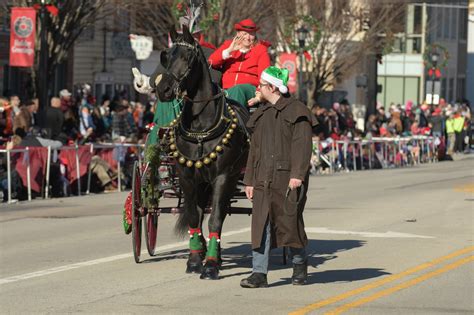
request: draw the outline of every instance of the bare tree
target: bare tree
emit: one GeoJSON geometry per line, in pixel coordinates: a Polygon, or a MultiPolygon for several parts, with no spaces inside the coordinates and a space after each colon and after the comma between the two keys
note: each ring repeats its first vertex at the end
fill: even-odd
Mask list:
{"type": "MultiPolygon", "coordinates": [[[[291,11],[278,9],[274,12],[279,16],[276,24],[280,47],[284,50],[302,52],[296,41],[296,29],[304,25],[310,32],[304,48],[312,60],[303,62],[306,70],[307,91],[309,107],[320,92],[331,89],[338,83],[358,69],[356,66],[369,54],[383,54],[385,49],[390,46],[395,33],[400,32],[404,22],[405,5],[398,3],[382,2],[375,0],[347,1],[343,0],[323,1],[297,1],[297,3],[303,3],[302,7],[294,6],[291,11]]],[[[276,4],[280,7],[286,6],[285,1],[278,0],[276,4]]]]}
{"type": "MultiPolygon", "coordinates": [[[[103,19],[116,13],[116,8],[127,5],[118,0],[69,0],[65,1],[57,1],[58,14],[55,16],[49,14],[49,24],[47,28],[48,56],[48,77],[52,83],[57,66],[65,60],[74,44],[83,31],[94,24],[98,20],[103,19]]],[[[36,96],[38,84],[37,72],[39,68],[39,52],[41,49],[40,35],[44,26],[42,24],[39,18],[35,41],[35,65],[31,70],[31,79],[36,83],[31,85],[37,89],[32,93],[36,96]]],[[[20,7],[31,6],[38,1],[24,0],[12,0],[14,1],[3,2],[0,9],[4,12],[10,12],[10,8],[15,6],[20,7]]]]}
{"type": "Polygon", "coordinates": [[[168,34],[171,27],[177,25],[177,21],[173,12],[174,0],[133,0],[128,2],[129,3],[128,7],[134,17],[134,31],[141,35],[151,36],[153,39],[154,45],[156,49],[162,49],[167,47],[168,34]]]}

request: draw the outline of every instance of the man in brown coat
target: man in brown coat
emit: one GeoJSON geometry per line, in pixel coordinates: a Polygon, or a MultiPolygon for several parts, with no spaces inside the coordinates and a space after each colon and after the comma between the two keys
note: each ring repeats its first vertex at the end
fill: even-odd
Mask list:
{"type": "Polygon", "coordinates": [[[262,97],[266,100],[266,104],[255,111],[251,117],[247,125],[253,131],[250,150],[244,180],[247,198],[253,201],[252,224],[253,271],[251,276],[241,281],[241,286],[245,288],[255,288],[268,286],[267,281],[269,254],[271,248],[286,246],[290,247],[293,265],[292,283],[296,285],[306,284],[307,274],[307,263],[305,249],[307,242],[307,237],[304,230],[303,211],[306,200],[312,144],[312,126],[316,124],[316,120],[307,107],[287,94],[288,70],[275,67],[269,67],[262,72],[259,88],[262,97]]]}

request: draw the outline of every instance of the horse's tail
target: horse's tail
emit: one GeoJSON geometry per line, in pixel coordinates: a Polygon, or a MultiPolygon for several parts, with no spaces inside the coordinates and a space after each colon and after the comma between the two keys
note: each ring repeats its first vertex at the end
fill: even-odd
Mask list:
{"type": "MultiPolygon", "coordinates": [[[[198,190],[197,196],[197,200],[190,201],[185,198],[185,202],[192,202],[197,204],[197,208],[183,206],[181,212],[175,225],[175,235],[182,237],[186,235],[190,227],[191,224],[199,224],[199,226],[191,226],[193,228],[201,228],[202,222],[204,218],[204,213],[205,209],[209,204],[211,196],[212,190],[211,186],[207,183],[203,183],[193,188],[198,190]]],[[[185,178],[180,178],[181,181],[185,181],[185,178]]]]}
{"type": "Polygon", "coordinates": [[[189,224],[191,217],[189,213],[185,211],[183,211],[179,216],[177,221],[175,225],[175,233],[180,237],[184,237],[188,231],[189,227],[189,224]]]}

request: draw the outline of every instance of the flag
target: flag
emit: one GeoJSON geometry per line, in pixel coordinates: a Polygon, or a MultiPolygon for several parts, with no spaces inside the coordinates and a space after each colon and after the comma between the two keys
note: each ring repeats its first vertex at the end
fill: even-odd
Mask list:
{"type": "Polygon", "coordinates": [[[312,58],[310,53],[309,52],[305,50],[303,53],[303,54],[305,58],[308,62],[311,61],[312,58]]]}
{"type": "Polygon", "coordinates": [[[11,14],[11,23],[10,46],[10,60],[9,62],[10,66],[23,67],[32,67],[34,64],[35,44],[36,22],[36,12],[34,8],[22,7],[13,7],[11,14]]]}
{"type": "Polygon", "coordinates": [[[282,53],[279,57],[279,62],[282,68],[285,68],[289,70],[289,72],[288,89],[290,93],[295,93],[297,89],[297,66],[296,61],[297,55],[294,53],[282,53]]]}

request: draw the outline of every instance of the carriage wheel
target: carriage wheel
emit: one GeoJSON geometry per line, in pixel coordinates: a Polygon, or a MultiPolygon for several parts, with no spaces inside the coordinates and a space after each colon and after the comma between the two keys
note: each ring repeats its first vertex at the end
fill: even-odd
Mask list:
{"type": "Polygon", "coordinates": [[[141,245],[141,234],[142,230],[141,217],[140,209],[142,205],[141,200],[141,182],[140,171],[138,161],[135,161],[133,169],[132,186],[132,242],[134,258],[136,263],[140,263],[141,245]]]}
{"type": "Polygon", "coordinates": [[[146,217],[146,220],[144,221],[145,237],[148,252],[150,256],[155,256],[155,249],[157,237],[158,216],[157,213],[151,212],[149,212],[146,217]]]}

